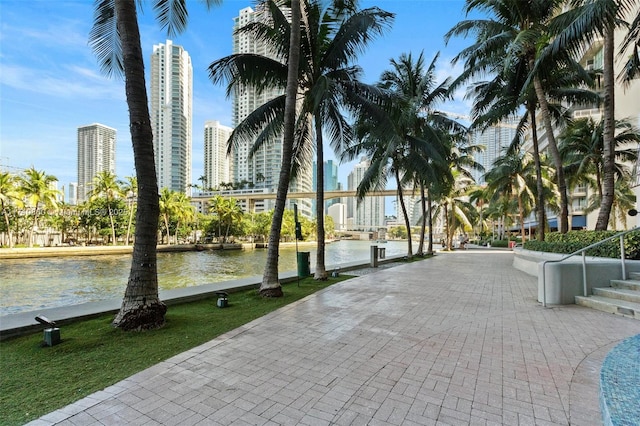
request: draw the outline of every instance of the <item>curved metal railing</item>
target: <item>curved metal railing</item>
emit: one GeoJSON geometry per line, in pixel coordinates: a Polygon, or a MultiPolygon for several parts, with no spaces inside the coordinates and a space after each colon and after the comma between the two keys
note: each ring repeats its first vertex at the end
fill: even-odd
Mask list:
{"type": "Polygon", "coordinates": [[[622,232],[597,242],[590,245],[565,256],[559,259],[544,261],[542,267],[543,293],[543,307],[546,307],[546,263],[558,263],[570,258],[578,254],[582,254],[583,288],[583,296],[587,296],[586,260],[586,251],[601,245],[611,240],[619,238],[620,244],[622,279],[626,279],[625,253],[624,244],[624,236],[629,233],[640,230],[640,226],[622,232]]]}

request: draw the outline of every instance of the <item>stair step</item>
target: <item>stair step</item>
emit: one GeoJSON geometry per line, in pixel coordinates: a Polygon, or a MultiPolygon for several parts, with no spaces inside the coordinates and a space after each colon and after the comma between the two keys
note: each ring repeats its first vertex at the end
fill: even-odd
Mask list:
{"type": "Polygon", "coordinates": [[[593,294],[595,295],[637,303],[640,303],[640,291],[624,288],[614,288],[608,287],[606,288],[593,288],[593,294]]]}
{"type": "Polygon", "coordinates": [[[595,295],[593,296],[576,296],[576,304],[606,312],[632,318],[639,319],[640,321],[640,303],[637,303],[595,295]]]}
{"type": "Polygon", "coordinates": [[[621,280],[615,279],[610,281],[611,285],[611,287],[616,288],[633,290],[638,291],[640,291],[640,280],[630,280],[632,279],[625,280],[621,280]]]}
{"type": "Polygon", "coordinates": [[[630,279],[635,280],[640,280],[640,272],[629,272],[628,274],[630,279]]]}

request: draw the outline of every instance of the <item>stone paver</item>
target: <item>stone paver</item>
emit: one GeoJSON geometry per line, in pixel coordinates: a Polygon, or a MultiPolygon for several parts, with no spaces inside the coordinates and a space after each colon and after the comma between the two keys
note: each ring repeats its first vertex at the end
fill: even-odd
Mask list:
{"type": "Polygon", "coordinates": [[[337,284],[146,370],[78,402],[36,420],[33,425],[191,424],[195,425],[602,425],[598,402],[598,373],[605,355],[621,340],[640,333],[640,322],[573,305],[545,309],[536,301],[537,279],[512,268],[512,251],[469,250],[440,254],[434,258],[371,273],[337,284]]]}

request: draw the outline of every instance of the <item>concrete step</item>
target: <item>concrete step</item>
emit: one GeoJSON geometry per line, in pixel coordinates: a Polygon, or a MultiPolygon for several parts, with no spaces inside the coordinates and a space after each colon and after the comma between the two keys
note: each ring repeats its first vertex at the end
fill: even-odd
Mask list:
{"type": "Polygon", "coordinates": [[[640,282],[640,272],[630,272],[628,273],[629,279],[634,280],[639,280],[640,282]]]}
{"type": "Polygon", "coordinates": [[[640,291],[624,288],[615,288],[610,287],[606,288],[593,288],[593,294],[597,296],[601,296],[610,298],[615,299],[627,301],[636,303],[640,303],[640,291]]]}
{"type": "Polygon", "coordinates": [[[610,281],[611,283],[611,287],[615,288],[632,290],[640,292],[640,280],[631,279],[623,280],[622,280],[615,279],[610,281]]]}
{"type": "Polygon", "coordinates": [[[594,295],[595,296],[576,296],[575,300],[576,304],[606,312],[640,320],[640,303],[638,303],[594,295]]]}

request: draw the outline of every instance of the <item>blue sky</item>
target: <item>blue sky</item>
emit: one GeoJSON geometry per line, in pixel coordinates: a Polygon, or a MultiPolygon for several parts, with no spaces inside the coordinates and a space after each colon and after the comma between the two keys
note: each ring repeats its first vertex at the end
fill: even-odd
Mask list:
{"type": "MultiPolygon", "coordinates": [[[[93,0],[0,0],[0,162],[2,169],[14,172],[33,166],[57,177],[61,186],[77,181],[77,127],[97,122],[117,129],[116,173],[120,179],[135,175],[123,81],[117,78],[108,78],[103,75],[87,42],[93,19],[93,0]]],[[[441,52],[438,70],[442,79],[459,74],[449,63],[450,59],[472,40],[453,39],[446,47],[442,36],[463,17],[463,0],[363,0],[361,7],[376,6],[397,14],[393,28],[383,37],[373,42],[369,51],[363,54],[359,63],[364,70],[366,82],[374,83],[389,64],[389,60],[403,53],[423,51],[429,63],[437,52],[441,52]]],[[[190,54],[193,66],[193,183],[203,174],[203,128],[205,120],[217,120],[227,125],[231,124],[231,101],[225,98],[224,87],[212,85],[207,76],[207,66],[215,60],[231,53],[231,38],[233,19],[241,8],[254,5],[251,0],[224,0],[223,5],[212,8],[209,13],[201,2],[189,1],[190,21],[186,33],[171,38],[175,44],[182,45],[190,54]]],[[[168,37],[155,22],[150,2],[144,2],[144,8],[139,17],[145,62],[149,60],[153,45],[165,41],[168,37]]],[[[468,109],[460,97],[454,102],[442,106],[443,110],[466,114],[468,109]]],[[[340,181],[344,183],[353,164],[340,165],[340,181]]]]}

